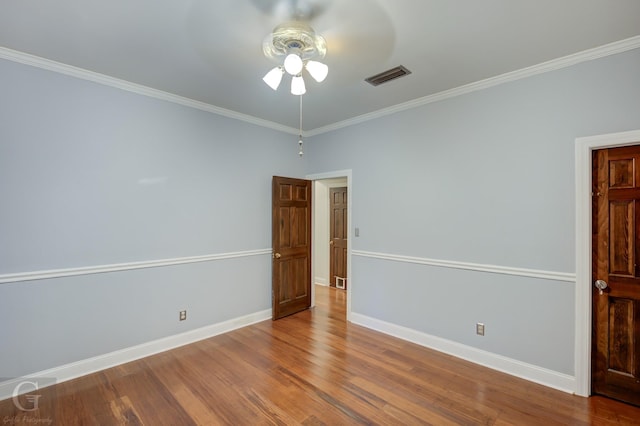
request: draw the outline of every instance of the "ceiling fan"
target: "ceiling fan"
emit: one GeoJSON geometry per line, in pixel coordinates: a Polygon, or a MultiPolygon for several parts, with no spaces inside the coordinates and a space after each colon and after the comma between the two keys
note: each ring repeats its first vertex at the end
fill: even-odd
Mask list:
{"type": "Polygon", "coordinates": [[[302,95],[306,93],[306,88],[302,74],[304,69],[318,82],[324,81],[328,73],[328,66],[316,60],[324,58],[327,51],[326,40],[316,32],[308,23],[311,19],[323,12],[332,0],[252,0],[256,6],[264,12],[277,16],[289,17],[285,22],[276,26],[272,32],[263,41],[263,53],[267,58],[277,61],[278,65],[269,71],[263,78],[264,82],[274,90],[277,90],[285,73],[292,75],[291,86],[291,94],[300,96],[299,108],[300,122],[298,143],[299,147],[299,156],[303,157],[302,120],[302,95]]]}
{"type": "Polygon", "coordinates": [[[302,21],[291,21],[276,26],[271,34],[267,36],[263,43],[263,53],[268,58],[276,60],[279,64],[268,72],[263,79],[273,90],[277,90],[285,73],[292,75],[291,88],[291,93],[295,95],[302,95],[307,92],[303,77],[303,70],[307,71],[315,81],[322,82],[328,75],[328,66],[316,59],[322,59],[326,55],[327,49],[325,39],[316,33],[310,25],[302,21]]]}
{"type": "Polygon", "coordinates": [[[340,67],[341,80],[345,81],[345,75],[360,71],[360,66],[352,66],[371,63],[371,53],[367,54],[359,47],[373,43],[377,48],[367,50],[378,57],[382,57],[390,53],[394,38],[389,19],[384,10],[373,0],[350,0],[346,2],[335,2],[336,7],[330,8],[333,0],[251,0],[252,4],[264,14],[280,22],[264,40],[262,45],[264,56],[278,63],[262,78],[273,90],[277,90],[285,74],[291,75],[291,93],[299,96],[300,129],[299,134],[299,155],[303,156],[302,123],[302,96],[307,91],[302,73],[307,73],[317,82],[323,82],[328,74],[328,65],[320,61],[327,53],[327,43],[324,37],[316,33],[310,22],[323,28],[328,29],[332,44],[332,66],[340,67]],[[363,20],[372,26],[361,26],[363,20]],[[339,60],[345,56],[349,56],[349,61],[339,60]],[[344,18],[336,21],[336,15],[344,18]]]}
{"type": "Polygon", "coordinates": [[[277,66],[270,70],[263,79],[273,90],[277,90],[285,73],[292,75],[291,86],[291,93],[295,95],[301,95],[307,92],[303,76],[304,69],[318,82],[323,82],[328,73],[328,66],[317,59],[323,59],[327,52],[326,41],[322,36],[318,35],[308,22],[323,13],[330,5],[333,0],[251,0],[254,5],[264,13],[285,21],[273,29],[272,33],[265,38],[263,44],[263,52],[266,57],[277,62],[277,66]]]}
{"type": "MultiPolygon", "coordinates": [[[[302,55],[303,63],[302,73],[307,92],[317,84],[311,73],[304,63],[309,60],[326,64],[330,74],[322,84],[327,85],[329,78],[334,89],[360,83],[365,77],[382,68],[394,49],[395,30],[384,0],[351,0],[345,1],[319,0],[221,0],[214,2],[210,0],[194,0],[188,16],[187,26],[192,44],[200,59],[207,62],[217,77],[252,85],[265,85],[260,79],[275,66],[283,66],[287,48],[296,48],[289,41],[301,41],[317,51],[326,53],[313,58],[306,52],[302,55]],[[265,41],[275,40],[280,51],[272,46],[268,58],[263,54],[265,41]],[[298,37],[281,37],[292,33],[298,33],[298,37]],[[226,13],[219,13],[223,7],[226,13]]],[[[278,100],[289,94],[291,81],[295,75],[280,71],[282,82],[277,94],[278,100]]]]}

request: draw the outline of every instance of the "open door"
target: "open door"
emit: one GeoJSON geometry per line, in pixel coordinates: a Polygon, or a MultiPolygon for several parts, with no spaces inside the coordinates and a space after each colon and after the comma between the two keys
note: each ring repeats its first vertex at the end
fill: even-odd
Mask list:
{"type": "Polygon", "coordinates": [[[272,183],[272,246],[273,250],[272,263],[272,316],[274,320],[309,308],[311,304],[311,181],[305,180],[274,176],[272,183]]]}
{"type": "Polygon", "coordinates": [[[593,273],[593,321],[592,392],[640,406],[640,263],[638,258],[640,254],[640,146],[594,150],[593,161],[593,273]]]}
{"type": "Polygon", "coordinates": [[[346,289],[347,265],[347,246],[348,230],[347,226],[348,218],[348,200],[346,187],[330,188],[329,192],[330,204],[330,273],[329,278],[330,282],[330,286],[339,288],[346,289]]]}

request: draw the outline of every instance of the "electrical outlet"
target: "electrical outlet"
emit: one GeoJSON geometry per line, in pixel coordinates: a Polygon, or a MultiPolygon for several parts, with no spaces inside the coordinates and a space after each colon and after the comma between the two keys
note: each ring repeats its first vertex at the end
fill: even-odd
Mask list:
{"type": "Polygon", "coordinates": [[[179,312],[179,320],[182,321],[186,320],[187,316],[187,311],[185,310],[179,312]]]}
{"type": "Polygon", "coordinates": [[[477,323],[476,326],[476,333],[477,335],[484,336],[485,332],[485,325],[482,323],[477,323]]]}

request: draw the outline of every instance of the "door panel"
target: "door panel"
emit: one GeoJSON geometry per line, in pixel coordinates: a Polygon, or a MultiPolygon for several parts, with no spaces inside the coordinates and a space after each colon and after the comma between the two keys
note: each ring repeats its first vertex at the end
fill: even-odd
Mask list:
{"type": "Polygon", "coordinates": [[[330,281],[330,286],[336,287],[337,283],[336,278],[344,278],[344,287],[346,290],[347,264],[347,249],[348,227],[347,219],[348,215],[348,199],[346,186],[338,188],[330,188],[329,194],[330,198],[330,281]]]}
{"type": "Polygon", "coordinates": [[[308,271],[305,257],[299,257],[284,260],[281,258],[276,264],[277,272],[280,282],[279,303],[281,304],[295,302],[298,298],[307,296],[307,292],[305,282],[297,278],[306,275],[308,271]]]}
{"type": "Polygon", "coordinates": [[[618,275],[622,275],[633,276],[635,260],[633,253],[634,239],[629,237],[634,235],[634,228],[635,220],[634,216],[635,208],[635,200],[625,200],[623,201],[610,201],[610,252],[609,256],[610,262],[610,273],[618,275]]]}
{"type": "Polygon", "coordinates": [[[609,301],[609,334],[610,338],[609,343],[609,369],[618,373],[626,375],[633,375],[634,371],[632,346],[633,338],[633,311],[634,313],[633,301],[628,299],[613,299],[609,301]]]}
{"type": "Polygon", "coordinates": [[[281,177],[273,177],[272,186],[272,245],[273,249],[272,272],[272,297],[273,319],[277,319],[311,307],[311,181],[281,177]]]}
{"type": "Polygon", "coordinates": [[[593,287],[593,341],[592,364],[592,392],[635,404],[640,406],[640,276],[637,260],[640,247],[640,213],[637,205],[640,200],[640,147],[626,147],[595,151],[593,158],[593,279],[606,281],[607,287],[601,292],[593,287]]]}

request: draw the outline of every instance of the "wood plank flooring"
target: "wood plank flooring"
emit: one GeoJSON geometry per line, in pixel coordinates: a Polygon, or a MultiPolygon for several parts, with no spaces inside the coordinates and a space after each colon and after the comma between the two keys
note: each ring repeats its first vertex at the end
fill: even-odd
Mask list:
{"type": "Polygon", "coordinates": [[[316,308],[274,322],[268,321],[41,390],[41,408],[35,412],[20,412],[10,399],[0,402],[0,424],[107,425],[259,425],[264,424],[287,425],[407,424],[462,425],[640,425],[640,409],[601,397],[582,398],[544,387],[345,322],[345,291],[317,286],[316,308]]]}

